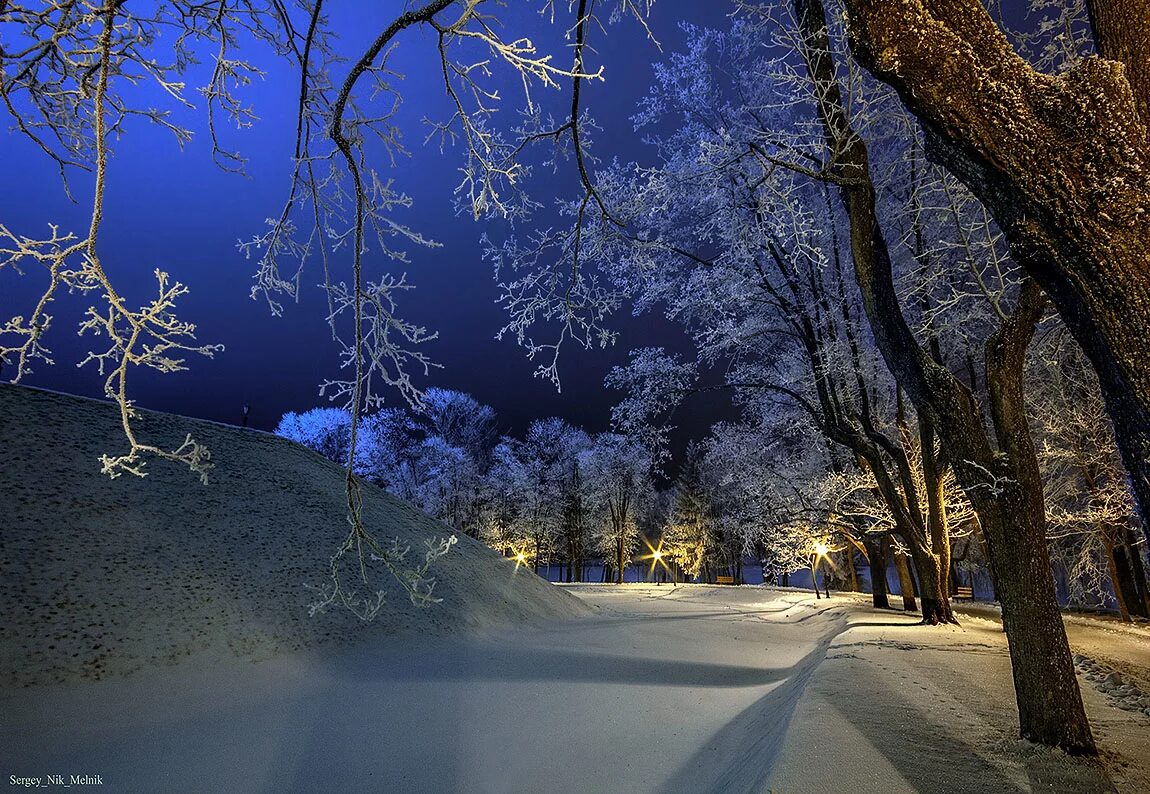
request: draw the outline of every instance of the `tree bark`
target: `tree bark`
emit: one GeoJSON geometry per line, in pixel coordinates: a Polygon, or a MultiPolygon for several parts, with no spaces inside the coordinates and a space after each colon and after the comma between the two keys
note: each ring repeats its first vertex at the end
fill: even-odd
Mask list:
{"type": "Polygon", "coordinates": [[[1084,714],[1073,666],[1061,658],[1061,649],[1067,648],[1065,630],[1056,600],[1045,538],[1038,532],[1018,531],[1018,524],[1026,519],[1027,511],[1017,501],[1022,495],[1015,493],[998,500],[1001,508],[987,511],[984,519],[992,552],[992,560],[1011,658],[1022,735],[1031,741],[1060,747],[1073,753],[1093,753],[1093,740],[1084,714]],[[997,546],[1012,544],[1015,553],[994,553],[997,546]],[[1060,650],[1052,657],[1052,647],[1060,650]]]}
{"type": "Polygon", "coordinates": [[[1136,586],[1132,572],[1131,559],[1128,549],[1123,545],[1112,546],[1116,569],[1118,576],[1118,585],[1125,599],[1129,614],[1143,618],[1148,618],[1140,594],[1136,586]]]}
{"type": "Polygon", "coordinates": [[[622,535],[622,531],[620,528],[616,546],[617,561],[616,580],[616,584],[622,584],[624,579],[624,568],[625,560],[624,541],[622,535]]]}
{"type": "Polygon", "coordinates": [[[943,575],[939,557],[926,549],[916,549],[912,547],[911,554],[919,586],[918,592],[921,603],[923,622],[932,625],[957,622],[950,610],[949,601],[943,589],[943,575]]]}
{"type": "Polygon", "coordinates": [[[1087,0],[1086,4],[1097,50],[1101,57],[1122,63],[1125,68],[1126,77],[1132,91],[1138,115],[1144,124],[1150,125],[1150,5],[1142,0],[1087,0]]]}

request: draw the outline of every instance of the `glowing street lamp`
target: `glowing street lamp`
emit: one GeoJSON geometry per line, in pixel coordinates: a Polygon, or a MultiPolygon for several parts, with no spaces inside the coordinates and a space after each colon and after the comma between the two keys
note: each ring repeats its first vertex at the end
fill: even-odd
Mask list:
{"type": "MultiPolygon", "coordinates": [[[[829,567],[834,564],[827,556],[831,550],[823,541],[815,541],[813,548],[815,556],[811,569],[812,582],[817,598],[819,595],[819,590],[817,577],[820,565],[825,559],[829,567]]],[[[827,578],[827,573],[824,569],[823,582],[826,595],[829,599],[829,584],[827,578]]]]}
{"type": "Polygon", "coordinates": [[[662,551],[663,540],[660,539],[657,547],[653,547],[644,538],[644,542],[651,553],[645,557],[651,560],[651,564],[647,576],[648,581],[654,576],[657,584],[661,584],[656,575],[657,568],[661,565],[665,569],[669,569],[665,560],[665,555],[662,551]]]}

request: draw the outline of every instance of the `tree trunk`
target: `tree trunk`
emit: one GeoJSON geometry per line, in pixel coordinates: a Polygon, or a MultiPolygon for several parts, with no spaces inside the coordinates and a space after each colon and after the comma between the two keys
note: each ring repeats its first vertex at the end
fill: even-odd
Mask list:
{"type": "Polygon", "coordinates": [[[943,590],[943,580],[941,564],[939,557],[924,549],[916,549],[912,548],[912,556],[915,570],[918,574],[919,592],[923,621],[932,625],[938,625],[942,623],[956,623],[949,605],[949,600],[943,590]]]}
{"type": "Polygon", "coordinates": [[[887,559],[883,543],[879,541],[866,544],[868,551],[867,557],[870,571],[872,591],[872,606],[879,609],[890,609],[886,577],[887,559]]]}
{"type": "Polygon", "coordinates": [[[1115,554],[1115,545],[1107,532],[1103,531],[1103,540],[1113,592],[1118,608],[1120,619],[1124,622],[1128,623],[1132,622],[1126,599],[1124,584],[1120,576],[1118,564],[1115,554]]]}
{"type": "Polygon", "coordinates": [[[1124,65],[1127,79],[1131,87],[1138,114],[1144,124],[1150,124],[1150,6],[1146,2],[1115,0],[1087,0],[1086,4],[1097,50],[1102,57],[1120,62],[1124,65]]]}
{"type": "Polygon", "coordinates": [[[955,622],[951,610],[949,600],[951,589],[950,576],[951,546],[945,511],[944,472],[934,451],[935,434],[933,421],[928,413],[919,417],[919,425],[923,474],[927,505],[927,521],[933,554],[938,573],[938,605],[927,604],[924,595],[924,618],[929,622],[955,622]],[[929,605],[934,611],[928,610],[929,605]]]}
{"type": "Polygon", "coordinates": [[[984,525],[988,534],[1010,654],[1022,735],[1030,741],[1061,747],[1069,752],[1094,753],[1094,744],[1083,709],[1061,615],[1057,607],[1045,535],[1037,531],[1018,531],[1017,522],[1025,519],[1026,510],[1014,510],[1013,499],[1005,498],[1001,510],[985,511],[984,525]],[[1014,554],[992,553],[1003,544],[1011,544],[1014,554]]]}
{"type": "Polygon", "coordinates": [[[1143,607],[1150,618],[1150,591],[1143,563],[1141,551],[1138,547],[1134,534],[1128,527],[1122,527],[1122,536],[1129,551],[1129,557],[1132,574],[1134,581],[1142,600],[1143,607]]]}
{"type": "Polygon", "coordinates": [[[1129,615],[1145,618],[1150,617],[1146,613],[1145,606],[1138,590],[1133,576],[1129,549],[1123,545],[1111,546],[1111,550],[1118,578],[1116,583],[1117,587],[1122,593],[1129,615]]]}
{"type": "Polygon", "coordinates": [[[621,528],[619,531],[616,547],[617,560],[616,581],[617,584],[622,584],[624,579],[624,568],[625,564],[624,555],[624,542],[621,528]]]}
{"type": "Polygon", "coordinates": [[[896,569],[898,574],[900,585],[900,590],[903,601],[903,610],[909,612],[917,612],[918,608],[914,595],[914,587],[907,564],[905,555],[901,554],[896,550],[894,554],[896,569]]]}

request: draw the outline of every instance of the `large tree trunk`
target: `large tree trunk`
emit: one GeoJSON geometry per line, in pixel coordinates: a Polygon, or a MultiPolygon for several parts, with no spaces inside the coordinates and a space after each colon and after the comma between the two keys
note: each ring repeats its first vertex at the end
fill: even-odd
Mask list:
{"type": "Polygon", "coordinates": [[[1098,53],[1103,57],[1124,64],[1127,80],[1131,86],[1138,115],[1144,123],[1150,124],[1150,5],[1139,0],[1088,0],[1086,4],[1098,53]]]}
{"type": "Polygon", "coordinates": [[[1133,574],[1133,559],[1130,549],[1124,544],[1111,547],[1112,553],[1118,578],[1117,585],[1125,600],[1129,614],[1143,618],[1150,618],[1133,574]]]}
{"type": "MultiPolygon", "coordinates": [[[[919,345],[904,318],[895,287],[890,253],[879,222],[866,145],[852,127],[837,83],[822,0],[794,0],[808,68],[818,86],[817,103],[828,146],[834,152],[841,193],[850,224],[852,258],[865,309],[874,337],[888,368],[922,414],[928,413],[986,533],[1008,640],[1022,735],[1030,740],[1056,746],[1073,753],[1095,753],[1057,603],[1046,544],[1041,482],[1022,400],[1022,361],[1042,309],[1041,297],[1031,282],[1024,286],[1016,309],[986,345],[987,373],[996,445],[988,438],[980,410],[969,390],[919,345]]],[[[899,3],[874,0],[846,0],[857,16],[894,17],[931,0],[899,3]]],[[[970,3],[969,13],[986,14],[976,0],[936,0],[951,11],[970,3]]],[[[926,58],[937,67],[947,58],[915,44],[916,67],[926,58]]],[[[890,44],[901,48],[903,39],[928,37],[930,32],[907,27],[890,44]]],[[[958,90],[986,94],[986,83],[970,83],[958,90]]],[[[1144,312],[1150,321],[1150,282],[1144,312]]],[[[1014,117],[999,117],[998,124],[1016,124],[1014,117]]],[[[965,43],[951,40],[947,46],[965,49],[965,43]]],[[[1039,172],[1038,160],[1029,166],[1032,175],[1039,172]]],[[[1150,354],[1150,334],[1141,342],[1150,354]]],[[[1143,369],[1150,384],[1150,362],[1143,369]]]]}
{"type": "Polygon", "coordinates": [[[947,596],[943,589],[944,578],[940,558],[929,550],[912,547],[911,552],[918,578],[919,592],[923,622],[933,625],[957,622],[952,614],[947,596]]]}
{"type": "Polygon", "coordinates": [[[1143,519],[1143,529],[1150,539],[1150,333],[1150,247],[1150,131],[1150,3],[1125,0],[1089,0],[1100,58],[1085,58],[1058,78],[1040,73],[1019,57],[979,0],[919,0],[915,2],[847,0],[854,53],[877,77],[893,86],[924,126],[933,157],[951,169],[989,207],[1010,242],[1014,256],[1046,292],[1096,370],[1143,519]]]}
{"type": "Polygon", "coordinates": [[[1061,747],[1069,752],[1093,753],[1094,743],[1084,714],[1073,664],[1069,656],[1064,624],[1056,601],[1046,541],[1040,527],[1031,527],[1032,531],[1019,531],[1019,523],[1025,520],[1026,510],[1022,508],[1020,495],[1012,494],[999,499],[1000,509],[983,511],[994,567],[1010,654],[1022,735],[1030,741],[1061,747]],[[994,553],[1005,544],[1012,545],[1013,554],[994,553]]]}

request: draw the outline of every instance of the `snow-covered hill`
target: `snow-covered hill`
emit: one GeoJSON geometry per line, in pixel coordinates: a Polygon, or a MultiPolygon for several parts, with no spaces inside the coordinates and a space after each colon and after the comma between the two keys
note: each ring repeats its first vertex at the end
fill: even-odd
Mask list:
{"type": "MultiPolygon", "coordinates": [[[[215,467],[206,486],[188,471],[165,461],[149,461],[146,479],[125,476],[112,481],[99,473],[99,454],[119,454],[125,445],[116,408],[106,403],[0,383],[0,598],[5,614],[0,626],[0,687],[23,686],[120,674],[202,653],[264,658],[279,652],[369,636],[450,633],[501,624],[580,616],[589,610],[581,601],[507,561],[467,536],[436,567],[438,605],[417,609],[396,589],[377,621],[366,625],[346,610],[335,608],[310,618],[307,609],[316,594],[306,586],[326,583],[328,558],[346,533],[342,471],[312,451],[269,434],[144,411],[139,424],[142,437],[174,447],[190,432],[210,449],[215,467]]],[[[364,499],[365,522],[383,538],[397,536],[419,551],[425,538],[447,535],[448,528],[377,488],[367,487],[364,499]]]]}

